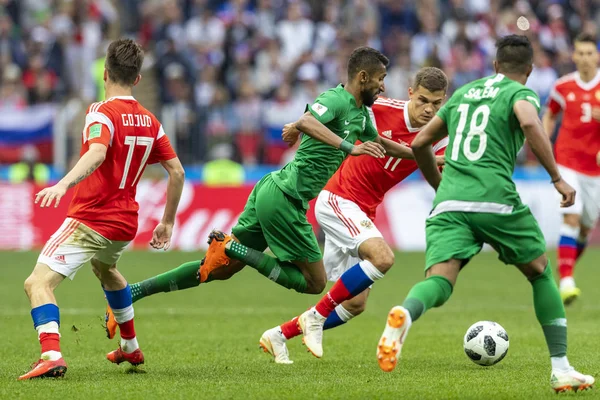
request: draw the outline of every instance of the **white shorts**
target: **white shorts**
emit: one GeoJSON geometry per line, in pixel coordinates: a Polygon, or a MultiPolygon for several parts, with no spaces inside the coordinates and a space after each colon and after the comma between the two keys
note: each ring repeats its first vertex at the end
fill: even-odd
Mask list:
{"type": "Polygon", "coordinates": [[[372,238],[382,238],[381,234],[375,225],[356,203],[345,199],[323,189],[318,196],[315,207],[316,218],[325,235],[325,243],[323,259],[328,281],[336,281],[347,270],[361,261],[358,255],[359,246],[366,240],[372,238]]]}
{"type": "Polygon", "coordinates": [[[600,177],[596,177],[583,174],[558,164],[559,171],[563,179],[576,190],[575,202],[573,206],[566,208],[560,208],[561,214],[575,214],[580,216],[581,225],[590,228],[594,227],[600,214],[600,177]]]}
{"type": "Polygon", "coordinates": [[[37,262],[46,265],[54,271],[66,277],[73,279],[76,273],[82,266],[93,258],[107,265],[113,265],[118,261],[124,249],[128,245],[129,241],[112,241],[104,237],[92,229],[80,222],[70,218],[67,218],[60,227],[50,238],[42,250],[37,262]]]}

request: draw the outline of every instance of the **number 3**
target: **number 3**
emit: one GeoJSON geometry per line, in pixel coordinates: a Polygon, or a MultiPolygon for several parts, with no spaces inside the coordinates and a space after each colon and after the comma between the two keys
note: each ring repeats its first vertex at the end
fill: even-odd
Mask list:
{"type": "Polygon", "coordinates": [[[582,115],[579,121],[586,123],[591,122],[592,118],[592,108],[590,103],[581,103],[582,115]]]}
{"type": "Polygon", "coordinates": [[[125,145],[129,146],[125,165],[122,179],[119,186],[119,189],[124,189],[133,156],[134,150],[136,145],[142,146],[146,147],[140,166],[136,175],[132,183],[132,187],[135,182],[136,182],[142,171],[150,154],[154,140],[154,138],[146,137],[126,136],[124,141],[125,145]]]}

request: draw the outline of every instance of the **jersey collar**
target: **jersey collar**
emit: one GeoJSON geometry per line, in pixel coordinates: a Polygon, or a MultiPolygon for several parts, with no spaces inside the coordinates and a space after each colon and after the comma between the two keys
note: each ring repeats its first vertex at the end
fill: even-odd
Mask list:
{"type": "Polygon", "coordinates": [[[600,70],[597,70],[596,74],[592,80],[588,82],[586,82],[582,81],[579,72],[575,72],[575,81],[578,86],[582,89],[588,91],[592,89],[597,86],[600,82],[600,70]]]}
{"type": "Polygon", "coordinates": [[[137,100],[132,96],[114,96],[108,99],[107,98],[107,102],[109,100],[115,99],[126,100],[137,100]]]}
{"type": "Polygon", "coordinates": [[[356,100],[353,95],[346,91],[344,85],[341,83],[340,83],[337,88],[339,88],[342,92],[343,90],[344,95],[347,96],[347,97],[351,104],[355,107],[357,107],[356,102],[356,100]]]}
{"type": "Polygon", "coordinates": [[[408,112],[410,100],[405,102],[403,111],[404,113],[404,118],[406,126],[409,132],[413,133],[421,130],[421,127],[415,128],[413,128],[410,121],[409,112],[408,112]]]}

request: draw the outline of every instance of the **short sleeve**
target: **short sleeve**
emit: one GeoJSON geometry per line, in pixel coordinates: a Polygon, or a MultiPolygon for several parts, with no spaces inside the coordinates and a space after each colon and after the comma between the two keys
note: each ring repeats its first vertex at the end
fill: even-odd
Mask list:
{"type": "Polygon", "coordinates": [[[448,137],[444,137],[444,138],[437,142],[433,144],[433,150],[436,155],[443,155],[449,142],[449,138],[448,137]]]}
{"type": "Polygon", "coordinates": [[[566,103],[564,98],[562,94],[558,91],[556,86],[554,86],[551,91],[548,100],[547,105],[553,114],[557,114],[558,113],[565,108],[566,103]]]}
{"type": "Polygon", "coordinates": [[[151,154],[149,158],[148,164],[152,164],[157,163],[161,161],[165,161],[178,157],[172,147],[168,138],[164,133],[164,131],[161,125],[157,139],[151,154]]]}
{"type": "Polygon", "coordinates": [[[366,118],[365,129],[360,139],[363,142],[370,141],[374,141],[378,136],[378,132],[373,123],[373,120],[371,119],[369,114],[367,114],[366,118]]]}
{"type": "Polygon", "coordinates": [[[511,105],[511,110],[517,101],[524,100],[529,102],[536,107],[537,111],[539,112],[541,108],[540,101],[538,95],[532,90],[528,88],[524,88],[519,90],[513,95],[511,105]]]}
{"type": "Polygon", "coordinates": [[[436,115],[443,120],[446,125],[450,124],[449,123],[448,119],[449,115],[450,101],[447,101],[438,111],[436,115]]]}
{"type": "Polygon", "coordinates": [[[337,91],[329,90],[319,96],[312,105],[307,105],[306,111],[309,111],[317,120],[323,124],[326,124],[339,117],[343,109],[343,100],[337,91]]]}
{"type": "Polygon", "coordinates": [[[92,143],[101,143],[107,146],[111,146],[114,134],[114,126],[113,122],[109,116],[103,112],[98,110],[98,108],[94,103],[89,109],[85,119],[85,123],[82,134],[83,143],[89,142],[92,143]]]}
{"type": "Polygon", "coordinates": [[[85,137],[86,135],[88,144],[100,143],[108,147],[110,146],[112,136],[111,135],[109,127],[107,125],[99,123],[95,123],[87,127],[87,132],[83,132],[85,137]]]}

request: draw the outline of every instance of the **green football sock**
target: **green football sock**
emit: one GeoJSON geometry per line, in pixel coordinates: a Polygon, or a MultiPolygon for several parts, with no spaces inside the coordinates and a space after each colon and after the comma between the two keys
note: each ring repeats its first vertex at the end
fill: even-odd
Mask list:
{"type": "Polygon", "coordinates": [[[302,293],[306,292],[307,283],[301,271],[293,264],[289,262],[283,262],[276,258],[270,256],[258,251],[247,247],[235,241],[230,241],[227,245],[225,252],[227,256],[239,260],[252,267],[264,276],[284,287],[302,293]]]}
{"type": "Polygon", "coordinates": [[[402,306],[409,311],[413,322],[417,320],[424,312],[433,307],[438,307],[444,304],[451,296],[453,288],[449,280],[443,276],[433,275],[429,277],[413,286],[409,292],[402,306]]]}
{"type": "Polygon", "coordinates": [[[567,326],[565,310],[558,288],[554,280],[549,262],[543,273],[536,277],[530,280],[533,288],[534,307],[537,318],[542,327],[547,344],[551,357],[559,357],[566,356],[567,348],[567,326]]]}
{"type": "Polygon", "coordinates": [[[185,263],[176,268],[159,275],[153,277],[137,283],[131,284],[132,301],[135,302],[140,299],[157,293],[188,289],[189,288],[198,286],[200,283],[198,275],[200,260],[185,263]]]}

